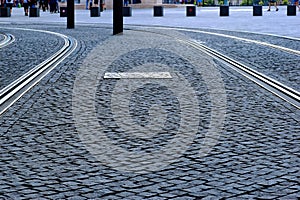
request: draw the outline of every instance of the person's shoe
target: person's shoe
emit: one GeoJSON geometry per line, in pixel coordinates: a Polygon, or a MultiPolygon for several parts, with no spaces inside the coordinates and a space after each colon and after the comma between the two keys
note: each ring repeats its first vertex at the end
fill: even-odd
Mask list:
{"type": "Polygon", "coordinates": [[[276,8],[276,12],[277,11],[280,9],[276,8]]]}
{"type": "Polygon", "coordinates": [[[25,16],[28,16],[28,13],[25,13],[25,16]]]}
{"type": "Polygon", "coordinates": [[[269,11],[270,11],[270,9],[266,10],[269,11]]]}

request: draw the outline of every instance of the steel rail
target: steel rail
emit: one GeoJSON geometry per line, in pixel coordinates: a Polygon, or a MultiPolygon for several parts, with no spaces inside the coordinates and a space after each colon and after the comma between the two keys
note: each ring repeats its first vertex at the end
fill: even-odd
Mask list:
{"type": "Polygon", "coordinates": [[[47,31],[37,30],[25,29],[27,30],[45,32],[57,35],[64,39],[64,44],[62,48],[54,54],[44,61],[32,69],[27,72],[7,86],[0,91],[0,116],[10,107],[39,82],[48,74],[60,63],[67,57],[75,50],[77,46],[77,42],[74,38],[68,37],[62,34],[47,31]]]}
{"type": "Polygon", "coordinates": [[[2,33],[3,37],[4,35],[4,40],[0,41],[0,48],[2,48],[9,45],[15,41],[15,37],[11,34],[6,33],[2,33]]]}
{"type": "MultiPolygon", "coordinates": [[[[204,31],[196,29],[189,28],[173,27],[164,27],[146,26],[141,26],[144,28],[149,28],[159,30],[169,30],[182,31],[198,33],[206,34],[211,35],[233,39],[249,43],[252,43],[260,45],[269,47],[283,51],[297,55],[300,55],[300,51],[298,50],[293,49],[277,45],[266,42],[262,42],[257,40],[249,39],[243,37],[239,37],[226,34],[222,33],[218,33],[210,31],[204,31]]],[[[267,34],[252,32],[255,34],[271,36],[280,38],[298,41],[300,41],[300,39],[298,38],[289,37],[285,36],[281,36],[273,34],[267,34]]],[[[253,33],[251,32],[241,31],[239,32],[246,33],[253,33]]],[[[129,26],[136,27],[141,27],[136,25],[131,25],[129,26]]],[[[224,31],[228,31],[230,30],[226,30],[218,29],[217,30],[224,31]]],[[[237,32],[239,31],[234,31],[237,32]]]]}
{"type": "MultiPolygon", "coordinates": [[[[184,43],[196,49],[201,51],[214,58],[222,62],[252,81],[256,84],[267,90],[295,107],[300,110],[300,92],[297,91],[287,86],[272,78],[253,69],[215,50],[197,42],[192,40],[188,40],[184,38],[180,38],[173,35],[174,36],[167,35],[167,34],[144,30],[136,30],[139,31],[144,31],[171,37],[175,38],[179,42],[184,43]]],[[[290,51],[291,53],[295,53],[295,51],[290,51]]],[[[285,49],[279,48],[282,50],[287,50],[285,49]]],[[[183,31],[184,29],[179,28],[183,31]]],[[[272,47],[274,46],[269,46],[272,47]]]]}
{"type": "Polygon", "coordinates": [[[253,69],[227,56],[202,44],[197,43],[193,41],[178,39],[178,41],[182,42],[202,51],[203,52],[221,61],[229,66],[236,71],[254,82],[275,95],[289,103],[298,109],[300,109],[300,92],[297,91],[283,84],[272,78],[253,69]]]}

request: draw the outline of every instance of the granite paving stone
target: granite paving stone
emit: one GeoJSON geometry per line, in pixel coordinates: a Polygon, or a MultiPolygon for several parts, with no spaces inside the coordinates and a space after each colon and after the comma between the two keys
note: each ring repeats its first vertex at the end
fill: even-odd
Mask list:
{"type": "MultiPolygon", "coordinates": [[[[24,25],[19,24],[16,26],[55,31],[74,37],[78,40],[78,46],[74,53],[60,64],[34,88],[27,93],[10,109],[0,117],[0,144],[1,148],[0,165],[0,198],[15,199],[148,199],[269,199],[299,199],[299,134],[300,128],[298,111],[217,60],[209,59],[193,48],[185,46],[171,37],[157,36],[159,32],[202,41],[206,44],[245,62],[262,71],[277,78],[293,87],[298,88],[298,58],[269,48],[201,33],[155,30],[141,36],[141,31],[127,30],[123,35],[111,36],[111,29],[103,25],[79,25],[73,30],[68,30],[60,25],[42,25],[38,24],[24,25]],[[197,134],[185,152],[176,160],[158,170],[151,169],[145,173],[136,173],[127,169],[118,170],[117,166],[124,167],[122,158],[113,160],[117,150],[105,161],[96,157],[107,152],[98,152],[94,154],[81,137],[73,112],[74,107],[73,91],[80,68],[87,63],[86,67],[93,66],[113,72],[120,70],[125,72],[138,66],[156,63],[164,70],[169,67],[176,72],[178,77],[188,80],[197,94],[197,104],[201,109],[200,121],[197,125],[197,134]],[[221,133],[208,154],[204,156],[198,156],[204,144],[205,133],[209,128],[212,107],[211,98],[204,83],[203,76],[197,72],[191,57],[196,57],[198,62],[212,62],[222,77],[227,104],[225,119],[221,133]],[[121,49],[107,47],[104,51],[96,51],[96,55],[104,60],[113,57],[114,61],[107,66],[102,66],[96,59],[88,60],[98,47],[103,48],[109,42],[122,44],[126,51],[122,56],[116,56],[121,49]],[[137,36],[144,38],[144,45],[135,50],[129,48],[135,43],[122,39],[129,37],[139,43],[137,36]],[[264,58],[271,54],[279,59],[272,61],[264,58]],[[190,60],[176,53],[177,51],[187,56],[190,60]],[[288,60],[289,66],[280,67],[288,60]],[[115,160],[114,167],[108,163],[115,160]],[[155,44],[154,48],[144,48],[155,44]],[[170,47],[173,51],[162,49],[170,47]],[[187,49],[190,55],[184,54],[187,49]]],[[[122,80],[104,80],[99,74],[95,98],[94,107],[97,111],[93,119],[105,129],[104,134],[116,146],[131,153],[153,153],[167,146],[169,140],[173,140],[180,120],[179,113],[184,112],[173,93],[165,87],[156,87],[165,80],[154,80],[156,84],[142,84],[130,97],[130,104],[125,106],[125,100],[118,102],[119,106],[129,107],[130,118],[141,127],[147,127],[154,110],[165,111],[166,116],[160,113],[158,118],[166,117],[170,129],[151,138],[136,138],[120,128],[118,123],[128,124],[127,120],[117,123],[111,107],[114,95],[111,90],[122,80]]],[[[276,43],[289,47],[299,46],[299,41],[292,44],[287,39],[248,33],[240,33],[218,30],[216,32],[276,43]]],[[[49,39],[49,50],[44,51],[45,55],[35,54],[27,63],[39,57],[43,59],[61,46],[62,40],[52,35],[49,39]]],[[[21,33],[14,32],[20,40],[20,44],[14,44],[13,48],[19,48],[23,51],[38,49],[40,43],[35,43],[23,48],[24,44],[35,37],[26,32],[26,39],[22,39],[21,33]]],[[[150,165],[146,157],[135,157],[135,166],[139,166],[138,159],[150,165]]],[[[46,33],[38,33],[39,41],[47,37],[46,33]]],[[[9,50],[0,50],[1,55],[11,53],[14,49],[9,50]]],[[[188,91],[182,90],[183,96],[187,96],[188,91]]],[[[43,46],[38,53],[48,48],[43,46]]],[[[34,62],[25,69],[35,66],[34,62]]],[[[216,83],[212,77],[209,83],[216,83]]],[[[80,94],[80,98],[85,98],[85,94],[80,94]]],[[[128,94],[124,88],[123,94],[128,94]]],[[[89,115],[86,121],[93,117],[89,115]]]]}

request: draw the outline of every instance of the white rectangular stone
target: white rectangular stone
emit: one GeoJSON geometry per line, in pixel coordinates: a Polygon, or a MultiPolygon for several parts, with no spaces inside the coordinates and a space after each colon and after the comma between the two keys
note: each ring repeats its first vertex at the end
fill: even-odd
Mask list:
{"type": "Polygon", "coordinates": [[[168,72],[126,72],[114,73],[108,72],[104,74],[104,79],[168,79],[172,78],[171,74],[168,72]]]}

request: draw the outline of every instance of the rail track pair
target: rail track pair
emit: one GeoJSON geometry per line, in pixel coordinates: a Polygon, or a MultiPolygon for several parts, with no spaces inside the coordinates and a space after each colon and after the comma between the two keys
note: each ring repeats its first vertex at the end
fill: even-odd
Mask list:
{"type": "MultiPolygon", "coordinates": [[[[74,38],[58,33],[48,31],[16,28],[14,28],[25,31],[37,31],[55,35],[64,39],[64,45],[60,50],[38,65],[33,68],[16,80],[4,88],[0,92],[0,116],[6,111],[19,99],[57,66],[61,62],[69,56],[77,48],[77,42],[74,38]]],[[[300,93],[294,89],[283,84],[278,81],[247,66],[215,50],[197,42],[198,41],[189,40],[177,37],[176,40],[200,51],[224,63],[228,66],[275,95],[294,106],[296,109],[300,109],[300,93]]],[[[203,31],[191,29],[162,27],[157,29],[162,29],[193,32],[196,33],[201,33],[225,37],[261,45],[287,52],[298,56],[300,55],[300,51],[264,42],[224,34],[220,34],[212,31],[203,31]]],[[[15,37],[8,33],[3,33],[3,38],[0,42],[0,49],[8,46],[15,41],[15,37]]],[[[154,27],[148,28],[144,26],[142,30],[136,27],[129,30],[138,31],[153,32],[155,34],[164,34],[161,33],[150,31],[154,27]]],[[[288,38],[292,40],[298,40],[294,38],[288,38]]],[[[11,29],[7,28],[5,29],[9,31],[11,29]]]]}

